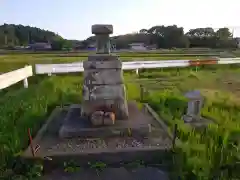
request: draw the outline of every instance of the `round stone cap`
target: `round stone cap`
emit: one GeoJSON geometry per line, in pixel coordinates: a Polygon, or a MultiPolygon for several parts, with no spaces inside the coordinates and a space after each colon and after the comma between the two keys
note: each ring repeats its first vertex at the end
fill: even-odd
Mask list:
{"type": "Polygon", "coordinates": [[[96,25],[92,25],[92,34],[112,34],[113,32],[113,26],[109,24],[94,24],[96,25]]]}

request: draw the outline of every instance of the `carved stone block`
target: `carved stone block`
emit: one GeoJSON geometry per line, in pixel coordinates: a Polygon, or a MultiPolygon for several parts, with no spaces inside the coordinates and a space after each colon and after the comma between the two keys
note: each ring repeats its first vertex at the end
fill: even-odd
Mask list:
{"type": "Polygon", "coordinates": [[[120,85],[94,85],[90,87],[88,87],[84,85],[83,88],[83,99],[88,101],[89,100],[96,101],[94,100],[105,99],[123,99],[126,97],[125,90],[125,86],[122,84],[118,84],[120,85]]]}
{"type": "Polygon", "coordinates": [[[90,87],[92,86],[90,85],[107,85],[122,84],[123,82],[123,80],[122,71],[118,69],[114,70],[116,69],[103,70],[101,69],[97,69],[95,70],[88,70],[84,71],[83,75],[84,77],[84,85],[90,87]]]}

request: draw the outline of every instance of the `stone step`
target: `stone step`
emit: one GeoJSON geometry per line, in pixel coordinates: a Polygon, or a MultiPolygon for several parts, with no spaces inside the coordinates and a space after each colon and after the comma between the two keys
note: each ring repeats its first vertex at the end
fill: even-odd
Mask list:
{"type": "Polygon", "coordinates": [[[41,178],[41,180],[69,180],[67,179],[76,180],[127,180],[169,180],[168,173],[157,168],[149,167],[142,167],[131,169],[127,169],[123,167],[119,167],[121,168],[106,168],[100,171],[92,169],[88,170],[84,170],[77,172],[72,173],[62,172],[56,171],[50,174],[46,175],[41,178]]]}

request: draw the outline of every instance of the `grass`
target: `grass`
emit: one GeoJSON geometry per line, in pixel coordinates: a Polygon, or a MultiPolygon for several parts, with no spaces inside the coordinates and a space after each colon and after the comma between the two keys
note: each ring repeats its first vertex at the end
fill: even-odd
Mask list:
{"type": "Polygon", "coordinates": [[[11,162],[11,158],[23,148],[27,145],[28,141],[27,134],[27,128],[32,128],[34,135],[43,122],[43,118],[47,116],[51,109],[57,105],[68,102],[74,102],[80,101],[81,96],[79,95],[81,91],[81,78],[63,77],[50,77],[52,78],[45,79],[38,84],[31,84],[29,88],[27,89],[14,90],[7,93],[2,97],[0,99],[0,144],[4,146],[0,146],[1,161],[1,165],[7,165],[8,162],[11,162]],[[68,82],[68,86],[65,85],[66,80],[68,82]]]}
{"type": "MultiPolygon", "coordinates": [[[[15,164],[14,160],[28,144],[27,128],[31,128],[33,135],[35,135],[37,131],[44,122],[44,119],[51,113],[52,109],[58,105],[73,103],[77,103],[81,101],[82,85],[82,80],[81,75],[77,76],[56,76],[48,78],[41,78],[41,80],[36,80],[31,82],[28,89],[20,89],[14,88],[5,92],[0,98],[0,163],[0,177],[2,175],[6,176],[6,168],[11,169],[15,164]]],[[[128,94],[130,99],[137,99],[136,93],[132,94],[128,94]]],[[[128,89],[132,87],[127,86],[128,89]]]]}
{"type": "Polygon", "coordinates": [[[227,69],[223,70],[218,70],[217,73],[212,73],[211,71],[203,70],[196,73],[185,70],[179,72],[178,76],[182,83],[177,84],[175,78],[176,72],[172,71],[148,73],[144,73],[140,76],[143,78],[148,77],[153,79],[152,86],[149,82],[141,82],[149,90],[149,95],[145,99],[157,112],[168,125],[172,131],[175,124],[178,124],[178,136],[183,143],[178,146],[176,158],[176,167],[178,167],[178,174],[187,179],[229,179],[231,175],[236,177],[240,175],[235,166],[239,154],[240,125],[239,119],[240,115],[239,111],[240,109],[239,100],[239,92],[236,92],[235,87],[224,86],[222,81],[231,81],[231,84],[237,84],[237,80],[236,76],[239,76],[239,70],[235,69],[227,69]],[[183,96],[184,92],[193,89],[199,89],[205,97],[205,104],[201,114],[207,118],[213,119],[216,123],[209,125],[208,129],[200,132],[193,129],[184,124],[181,118],[187,107],[187,100],[183,96]],[[162,87],[168,87],[171,82],[174,88],[166,90],[163,88],[156,88],[156,86],[159,82],[153,80],[160,77],[164,77],[168,80],[161,84],[162,87]]]}
{"type": "MultiPolygon", "coordinates": [[[[148,90],[149,94],[145,96],[144,101],[148,102],[169,126],[169,131],[173,131],[174,124],[178,124],[178,136],[183,143],[177,146],[174,158],[175,166],[173,171],[186,179],[229,179],[231,169],[233,176],[239,176],[238,172],[233,168],[236,158],[239,153],[239,141],[235,138],[240,132],[240,124],[239,119],[240,115],[239,90],[239,82],[240,71],[234,66],[218,66],[218,70],[214,67],[200,67],[197,73],[192,68],[181,69],[141,71],[139,78],[129,72],[125,74],[126,87],[128,94],[128,99],[134,99],[140,102],[140,94],[139,83],[148,90]],[[206,131],[195,131],[183,123],[181,117],[186,108],[187,99],[184,98],[182,94],[187,91],[194,89],[199,89],[205,97],[205,104],[201,114],[205,117],[216,120],[216,124],[210,125],[206,131]]],[[[30,78],[30,85],[28,89],[18,88],[20,84],[14,86],[0,93],[0,166],[2,172],[0,175],[7,175],[15,163],[15,159],[28,144],[27,132],[27,128],[31,128],[34,134],[35,134],[53,108],[57,105],[80,102],[82,81],[81,75],[67,76],[39,77],[30,78]]],[[[27,59],[17,58],[10,63],[19,61],[22,62],[29,62],[31,58],[27,59]]],[[[0,57],[0,67],[3,62],[0,57]]]]}

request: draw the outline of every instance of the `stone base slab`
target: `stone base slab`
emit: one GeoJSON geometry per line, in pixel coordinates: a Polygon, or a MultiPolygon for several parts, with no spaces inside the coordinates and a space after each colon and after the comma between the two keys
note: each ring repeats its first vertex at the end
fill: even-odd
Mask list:
{"type": "Polygon", "coordinates": [[[184,115],[183,118],[184,122],[187,123],[201,122],[201,117],[199,116],[194,116],[184,115]]]}
{"type": "Polygon", "coordinates": [[[208,124],[213,123],[211,120],[204,118],[200,116],[194,116],[184,115],[182,118],[186,124],[192,125],[190,126],[197,128],[201,128],[199,129],[207,127],[208,124]]]}
{"type": "Polygon", "coordinates": [[[61,128],[60,129],[59,134],[60,138],[86,137],[96,138],[103,137],[108,137],[117,135],[118,136],[122,134],[128,135],[128,133],[130,133],[137,136],[146,136],[149,132],[149,126],[150,122],[149,120],[149,116],[145,114],[140,110],[137,108],[137,104],[133,103],[129,103],[128,106],[131,112],[128,120],[117,120],[116,118],[115,124],[111,126],[106,126],[96,127],[92,126],[92,125],[88,118],[81,116],[81,105],[72,105],[70,108],[61,128]]]}
{"type": "MultiPolygon", "coordinates": [[[[158,129],[153,128],[151,133],[148,134],[148,136],[143,138],[139,137],[113,137],[101,138],[103,137],[95,138],[83,138],[75,137],[77,138],[64,139],[59,137],[59,131],[62,126],[71,105],[69,106],[57,107],[46,120],[44,124],[33,139],[33,146],[39,145],[40,149],[36,152],[35,156],[32,155],[31,150],[31,146],[28,146],[21,155],[21,159],[27,163],[29,161],[37,161],[42,160],[58,164],[57,167],[59,167],[59,162],[61,165],[65,162],[73,162],[77,165],[82,167],[90,167],[97,162],[102,162],[109,166],[115,164],[117,168],[122,163],[131,163],[139,160],[139,159],[146,163],[153,164],[161,162],[161,165],[165,160],[171,162],[171,147],[172,141],[157,123],[154,127],[158,129]],[[101,146],[104,144],[108,146],[101,146]],[[155,138],[158,138],[157,142],[155,138]],[[138,142],[140,142],[140,147],[138,143],[138,142]]],[[[141,125],[142,121],[155,123],[155,119],[150,114],[146,114],[143,110],[137,110],[138,114],[131,114],[131,118],[138,119],[141,125]]],[[[136,112],[133,107],[132,112],[136,112]]],[[[133,103],[129,103],[130,107],[133,103]]]]}

